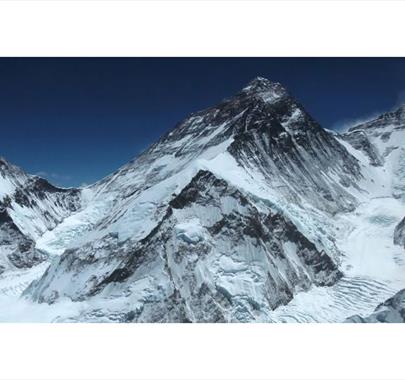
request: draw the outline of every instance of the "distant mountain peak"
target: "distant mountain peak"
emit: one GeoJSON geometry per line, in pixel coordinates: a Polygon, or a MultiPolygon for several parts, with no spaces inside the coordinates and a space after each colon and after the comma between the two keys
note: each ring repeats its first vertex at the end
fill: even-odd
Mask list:
{"type": "Polygon", "coordinates": [[[256,77],[247,84],[242,90],[242,92],[260,92],[267,91],[282,90],[286,91],[283,86],[279,83],[278,82],[274,82],[266,78],[258,76],[259,77],[256,77]]]}
{"type": "Polygon", "coordinates": [[[360,124],[358,124],[350,128],[349,128],[348,132],[352,132],[357,130],[361,130],[375,128],[385,128],[389,127],[394,128],[405,128],[405,104],[402,104],[393,109],[390,111],[384,113],[370,120],[360,124]]]}
{"type": "Polygon", "coordinates": [[[0,173],[2,173],[4,177],[4,175],[14,175],[12,176],[19,175],[25,175],[25,173],[22,169],[17,166],[12,164],[8,161],[2,156],[0,156],[0,173]]]}
{"type": "Polygon", "coordinates": [[[9,164],[7,160],[2,156],[0,156],[0,166],[8,166],[9,164]]]}
{"type": "Polygon", "coordinates": [[[392,110],[388,112],[386,112],[379,116],[378,119],[396,119],[400,120],[405,118],[405,104],[401,104],[392,110]]]}
{"type": "Polygon", "coordinates": [[[394,111],[397,115],[401,117],[405,117],[405,103],[403,104],[402,104],[394,111]]]}

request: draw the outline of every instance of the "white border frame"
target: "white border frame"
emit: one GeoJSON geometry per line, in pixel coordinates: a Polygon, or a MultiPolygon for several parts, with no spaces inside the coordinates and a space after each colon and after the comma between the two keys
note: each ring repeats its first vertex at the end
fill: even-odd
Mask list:
{"type": "Polygon", "coordinates": [[[386,0],[382,1],[313,1],[300,0],[282,1],[168,1],[38,1],[27,0],[23,1],[0,1],[0,54],[7,56],[292,56],[403,56],[405,52],[401,38],[403,32],[405,4],[401,1],[386,0]]]}
{"type": "MultiPolygon", "coordinates": [[[[256,1],[172,2],[165,0],[132,2],[122,1],[105,2],[93,1],[0,1],[0,55],[5,56],[405,56],[404,31],[405,3],[394,1],[256,1]]],[[[403,346],[405,341],[405,325],[354,325],[348,324],[286,325],[50,325],[0,324],[0,377],[10,379],[272,379],[405,379],[403,346]]]]}

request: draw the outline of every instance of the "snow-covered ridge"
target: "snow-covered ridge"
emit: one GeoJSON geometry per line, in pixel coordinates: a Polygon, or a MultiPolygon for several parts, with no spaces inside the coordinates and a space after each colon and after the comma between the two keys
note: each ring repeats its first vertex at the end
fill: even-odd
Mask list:
{"type": "Polygon", "coordinates": [[[347,131],[350,132],[360,129],[369,129],[376,128],[374,129],[384,128],[389,125],[393,129],[400,128],[404,128],[405,114],[405,104],[404,104],[397,107],[391,111],[384,113],[373,119],[364,123],[359,124],[352,127],[347,131]]]}

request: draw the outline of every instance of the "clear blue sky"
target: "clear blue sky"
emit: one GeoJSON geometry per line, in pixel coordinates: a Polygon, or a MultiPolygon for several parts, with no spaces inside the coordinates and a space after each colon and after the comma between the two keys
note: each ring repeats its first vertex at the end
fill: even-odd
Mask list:
{"type": "Polygon", "coordinates": [[[405,99],[405,59],[385,58],[174,58],[0,58],[0,155],[31,173],[40,173],[57,185],[74,186],[95,181],[112,172],[138,154],[189,114],[214,104],[235,93],[257,75],[282,83],[324,127],[336,129],[347,123],[390,109],[405,99]]]}

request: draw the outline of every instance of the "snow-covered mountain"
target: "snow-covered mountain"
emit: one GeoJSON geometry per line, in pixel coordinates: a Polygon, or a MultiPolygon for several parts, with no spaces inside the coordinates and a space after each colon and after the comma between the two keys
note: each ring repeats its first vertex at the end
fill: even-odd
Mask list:
{"type": "MultiPolygon", "coordinates": [[[[405,113],[403,107],[341,134],[325,131],[281,85],[262,78],[256,78],[237,94],[215,106],[191,115],[164,136],[141,155],[106,178],[84,189],[59,189],[43,185],[41,203],[35,187],[26,183],[44,181],[15,170],[22,179],[17,181],[8,173],[3,175],[4,182],[13,184],[6,196],[21,188],[30,201],[21,207],[7,206],[9,219],[1,226],[15,223],[24,238],[30,239],[32,249],[44,256],[32,263],[45,262],[23,272],[6,271],[0,277],[0,288],[10,282],[23,291],[15,309],[30,310],[31,321],[180,321],[202,322],[225,321],[342,321],[355,314],[367,317],[381,303],[405,286],[405,253],[402,245],[394,245],[394,230],[405,214],[405,113]],[[27,216],[38,212],[41,221],[32,226],[27,216]]],[[[5,311],[4,320],[28,318],[5,311]]]]}
{"type": "Polygon", "coordinates": [[[116,298],[123,298],[124,306],[120,304],[114,315],[123,310],[131,311],[133,319],[145,321],[248,321],[253,319],[255,314],[265,313],[290,300],[295,292],[307,289],[313,284],[328,286],[334,284],[341,275],[332,259],[303,236],[291,222],[264,205],[259,209],[250,198],[231,185],[207,171],[199,171],[187,186],[171,200],[165,214],[153,230],[141,241],[125,241],[120,243],[118,236],[111,233],[102,239],[63,254],[38,283],[33,284],[27,291],[35,301],[53,303],[60,297],[68,297],[76,302],[92,296],[116,303],[116,298]]]}
{"type": "Polygon", "coordinates": [[[40,177],[28,175],[17,167],[0,158],[0,272],[12,267],[21,268],[29,268],[47,259],[47,252],[35,248],[35,241],[47,231],[56,227],[65,217],[78,210],[80,206],[80,191],[73,189],[61,189],[55,187],[40,177]]]}

